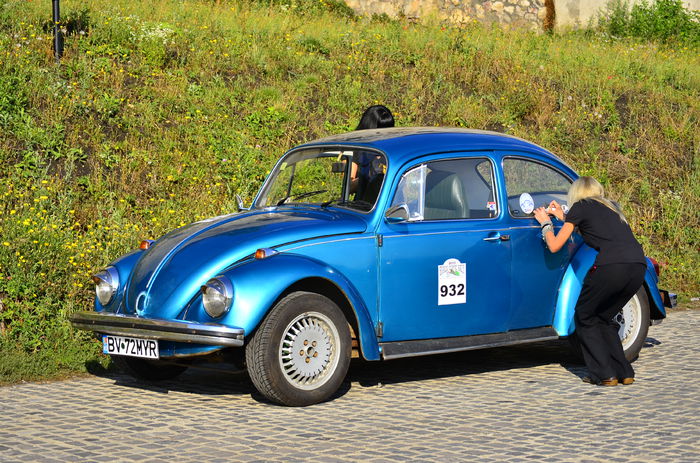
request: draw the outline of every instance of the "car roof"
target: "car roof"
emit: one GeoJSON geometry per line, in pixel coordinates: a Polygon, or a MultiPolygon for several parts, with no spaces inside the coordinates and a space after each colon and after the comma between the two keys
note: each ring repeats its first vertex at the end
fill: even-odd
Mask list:
{"type": "Polygon", "coordinates": [[[535,144],[511,135],[488,131],[472,129],[433,127],[398,127],[394,128],[371,129],[354,131],[342,134],[334,135],[309,142],[302,145],[298,148],[322,145],[364,147],[378,149],[386,153],[390,161],[402,163],[422,154],[456,151],[499,150],[535,152],[545,157],[565,164],[562,160],[543,148],[535,144]]]}

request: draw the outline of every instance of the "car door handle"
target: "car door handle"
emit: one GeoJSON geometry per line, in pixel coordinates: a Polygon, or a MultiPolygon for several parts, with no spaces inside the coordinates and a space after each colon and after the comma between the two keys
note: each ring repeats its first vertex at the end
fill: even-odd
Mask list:
{"type": "Polygon", "coordinates": [[[510,235],[500,235],[499,233],[499,235],[483,238],[484,241],[509,241],[510,239],[510,235]]]}

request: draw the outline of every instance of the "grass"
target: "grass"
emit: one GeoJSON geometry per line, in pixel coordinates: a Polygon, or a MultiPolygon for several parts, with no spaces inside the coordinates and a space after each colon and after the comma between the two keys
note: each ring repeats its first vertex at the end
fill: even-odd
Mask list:
{"type": "Polygon", "coordinates": [[[69,326],[68,314],[92,306],[90,275],[146,238],[155,238],[181,224],[234,210],[236,192],[249,202],[275,160],[293,144],[354,128],[364,107],[380,102],[394,110],[399,126],[460,126],[496,130],[520,136],[550,149],[583,174],[595,175],[622,205],[647,254],[665,263],[661,286],[678,291],[685,300],[700,293],[700,169],[700,57],[697,47],[621,39],[588,31],[546,35],[474,24],[454,30],[428,20],[424,24],[353,17],[333,2],[234,3],[195,1],[63,0],[62,5],[67,32],[65,55],[59,66],[54,63],[47,23],[51,10],[43,3],[9,0],[0,5],[0,329],[0,383],[79,372],[100,359],[99,348],[69,326]]]}

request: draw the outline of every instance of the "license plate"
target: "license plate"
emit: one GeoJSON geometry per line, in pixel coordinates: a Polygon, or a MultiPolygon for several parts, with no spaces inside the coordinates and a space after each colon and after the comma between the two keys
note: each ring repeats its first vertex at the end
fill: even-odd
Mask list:
{"type": "Polygon", "coordinates": [[[118,355],[144,358],[159,359],[159,354],[158,344],[157,340],[133,338],[127,337],[108,335],[103,335],[103,353],[113,355],[118,355]]]}

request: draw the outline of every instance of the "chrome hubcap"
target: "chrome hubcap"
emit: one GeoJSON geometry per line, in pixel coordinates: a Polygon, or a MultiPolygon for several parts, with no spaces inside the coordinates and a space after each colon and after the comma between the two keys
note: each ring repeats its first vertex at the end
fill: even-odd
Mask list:
{"type": "Polygon", "coordinates": [[[339,335],[334,325],[325,315],[315,312],[307,312],[295,318],[285,329],[280,348],[279,362],[286,380],[297,388],[309,390],[319,387],[329,379],[338,362],[336,347],[339,343],[339,335]]]}
{"type": "Polygon", "coordinates": [[[618,334],[622,343],[623,349],[627,350],[637,337],[641,328],[640,322],[641,318],[641,306],[638,298],[635,294],[623,308],[613,319],[619,326],[618,334]]]}

